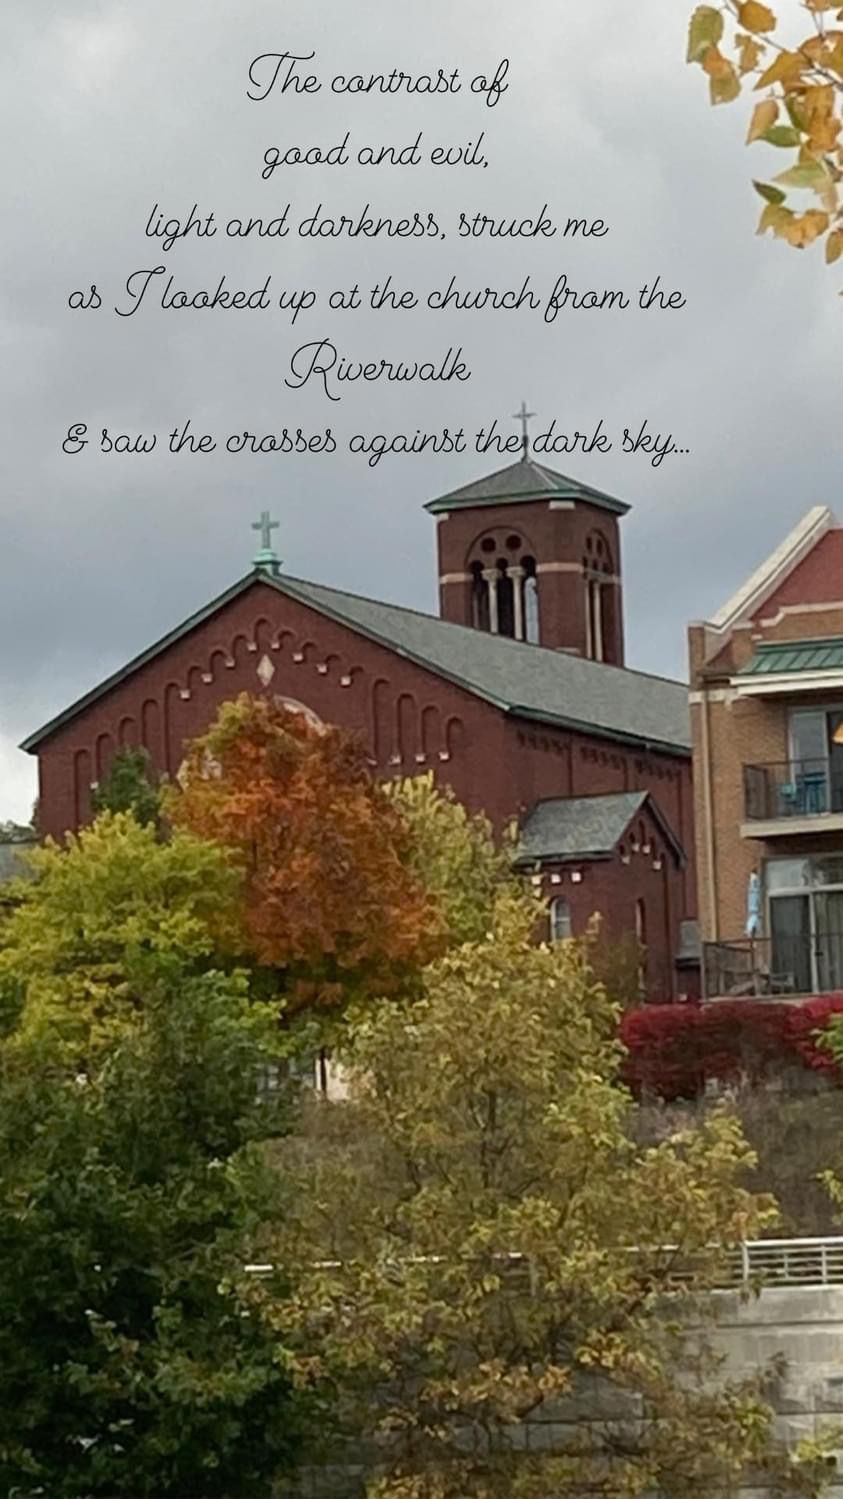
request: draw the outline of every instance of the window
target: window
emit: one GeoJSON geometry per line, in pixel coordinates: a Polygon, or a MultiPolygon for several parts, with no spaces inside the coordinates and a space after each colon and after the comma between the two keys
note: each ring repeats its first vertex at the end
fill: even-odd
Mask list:
{"type": "Polygon", "coordinates": [[[765,884],[768,901],[768,927],[770,943],[770,971],[777,986],[795,993],[830,992],[843,987],[843,857],[835,854],[813,858],[785,858],[769,860],[765,866],[765,884]]]}
{"type": "Polygon", "coordinates": [[[569,939],[573,934],[570,907],[566,899],[557,897],[551,902],[550,911],[550,929],[551,941],[556,942],[569,939]]]}
{"type": "Polygon", "coordinates": [[[800,787],[811,811],[843,812],[843,709],[838,706],[830,708],[792,710],[789,717],[790,757],[790,773],[795,785],[800,787]]]}
{"type": "Polygon", "coordinates": [[[640,993],[643,998],[646,994],[648,983],[647,924],[646,905],[644,899],[638,898],[635,904],[635,934],[640,954],[640,960],[638,970],[638,984],[640,993]]]}
{"type": "Polygon", "coordinates": [[[516,638],[515,599],[513,580],[509,573],[506,559],[500,559],[497,564],[498,578],[496,583],[497,593],[497,633],[510,638],[516,638]]]}

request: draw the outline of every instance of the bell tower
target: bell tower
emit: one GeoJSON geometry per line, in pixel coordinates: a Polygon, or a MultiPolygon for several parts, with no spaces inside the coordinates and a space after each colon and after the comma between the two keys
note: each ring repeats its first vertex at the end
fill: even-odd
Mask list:
{"type": "Polygon", "coordinates": [[[530,414],[522,407],[521,457],[517,462],[428,503],[425,508],[436,517],[441,618],[475,628],[621,667],[625,665],[619,519],[630,509],[625,503],[542,465],[531,452],[527,424],[530,414]]]}

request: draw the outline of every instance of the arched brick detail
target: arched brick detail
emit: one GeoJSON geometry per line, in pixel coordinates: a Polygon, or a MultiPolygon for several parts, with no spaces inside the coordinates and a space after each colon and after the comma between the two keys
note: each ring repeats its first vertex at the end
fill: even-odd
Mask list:
{"type": "Polygon", "coordinates": [[[183,734],[181,728],[181,690],[178,683],[170,681],[166,684],[162,695],[163,713],[163,733],[164,763],[166,772],[171,775],[180,766],[182,758],[183,734]]]}
{"type": "Polygon", "coordinates": [[[405,767],[411,769],[415,763],[416,754],[420,752],[419,709],[414,695],[405,692],[399,695],[396,706],[396,753],[405,767]]]}
{"type": "Polygon", "coordinates": [[[83,824],[90,818],[91,808],[91,784],[94,778],[92,757],[88,749],[78,749],[73,756],[74,792],[74,802],[77,825],[83,824]]]}
{"type": "Polygon", "coordinates": [[[460,755],[464,747],[465,741],[465,729],[462,719],[453,714],[447,721],[445,733],[445,748],[443,752],[451,762],[460,755]]]}
{"type": "Polygon", "coordinates": [[[429,703],[422,711],[422,742],[420,752],[427,762],[435,762],[443,745],[441,727],[441,716],[438,706],[429,703]]]}
{"type": "Polygon", "coordinates": [[[153,698],[148,698],[142,703],[141,716],[141,741],[154,763],[158,764],[162,763],[164,756],[164,745],[162,732],[161,711],[158,701],[153,698]]]}
{"type": "Polygon", "coordinates": [[[99,783],[107,777],[115,752],[115,741],[113,736],[110,732],[106,731],[97,735],[95,751],[95,778],[99,783]]]}
{"type": "Polygon", "coordinates": [[[139,740],[137,722],[134,716],[124,716],[120,721],[118,731],[118,743],[120,748],[137,748],[139,740]]]}
{"type": "Polygon", "coordinates": [[[382,678],[378,678],[372,683],[371,702],[371,737],[373,757],[378,765],[382,767],[388,764],[394,753],[393,721],[389,710],[390,698],[389,682],[382,678]]]}

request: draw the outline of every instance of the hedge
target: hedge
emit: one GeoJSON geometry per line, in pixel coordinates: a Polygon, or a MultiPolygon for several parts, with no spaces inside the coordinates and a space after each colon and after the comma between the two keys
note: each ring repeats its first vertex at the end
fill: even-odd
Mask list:
{"type": "Polygon", "coordinates": [[[748,1000],[712,1004],[650,1005],[629,1011],[623,1017],[619,1035],[627,1050],[623,1078],[636,1094],[651,1092],[669,1101],[697,1096],[710,1080],[726,1083],[747,1077],[754,1082],[788,1068],[801,1067],[826,1075],[830,1080],[842,1080],[831,1055],[818,1045],[818,1037],[832,1015],[843,1013],[843,993],[811,999],[800,1004],[771,1003],[748,1000]]]}

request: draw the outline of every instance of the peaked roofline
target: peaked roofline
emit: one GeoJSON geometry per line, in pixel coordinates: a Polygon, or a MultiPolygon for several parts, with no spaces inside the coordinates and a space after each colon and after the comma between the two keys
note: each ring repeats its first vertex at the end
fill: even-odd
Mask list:
{"type": "Polygon", "coordinates": [[[257,580],[270,581],[265,572],[255,569],[143,651],[22,741],[18,748],[28,753],[33,753],[43,741],[130,676],[147,664],[242,593],[257,580]]]}
{"type": "Polygon", "coordinates": [[[704,628],[722,637],[753,614],[813,549],[821,537],[837,525],[836,517],[828,506],[818,505],[811,508],[767,558],[708,621],[703,621],[704,628]]]}
{"type": "MultiPolygon", "coordinates": [[[[255,584],[263,584],[382,646],[513,717],[554,724],[582,732],[594,732],[597,726],[601,737],[687,758],[690,746],[678,740],[664,740],[547,711],[510,702],[438,664],[335,608],[323,599],[315,600],[306,590],[311,586],[325,587],[329,592],[375,604],[384,603],[346,590],[331,589],[326,585],[310,585],[307,581],[255,568],[211,601],[26,738],[18,747],[33,754],[41,744],[73,719],[255,584]]],[[[601,671],[684,687],[672,678],[617,667],[604,663],[589,663],[601,671]]],[[[435,622],[443,629],[476,633],[472,628],[403,606],[391,604],[385,607],[435,622]]],[[[551,648],[517,642],[498,635],[494,639],[515,650],[537,651],[557,658],[561,654],[551,648]]]]}
{"type": "Polygon", "coordinates": [[[580,500],[619,515],[627,514],[631,506],[617,498],[548,467],[528,456],[428,502],[424,507],[427,512],[436,515],[458,509],[521,503],[532,503],[538,500],[580,500]]]}
{"type": "MultiPolygon", "coordinates": [[[[613,852],[631,824],[644,808],[649,812],[672,851],[680,867],[686,867],[687,858],[683,847],[660,808],[655,796],[649,791],[643,789],[640,793],[619,792],[599,793],[571,798],[557,797],[541,798],[530,807],[527,817],[543,806],[558,803],[568,804],[586,802],[613,801],[632,796],[635,800],[625,824],[613,846],[613,852]]],[[[599,852],[569,854],[517,855],[514,861],[516,866],[537,863],[585,861],[589,857],[594,860],[611,858],[611,853],[599,852]]]]}

